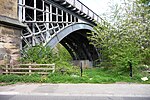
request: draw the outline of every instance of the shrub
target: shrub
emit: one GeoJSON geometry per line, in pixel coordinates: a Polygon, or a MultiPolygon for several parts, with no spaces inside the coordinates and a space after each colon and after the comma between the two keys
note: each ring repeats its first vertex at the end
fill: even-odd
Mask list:
{"type": "Polygon", "coordinates": [[[36,47],[28,48],[25,52],[24,50],[23,55],[20,61],[23,63],[31,63],[46,64],[55,63],[56,65],[56,71],[60,73],[61,73],[63,69],[64,71],[64,73],[69,74],[79,73],[78,72],[78,68],[72,65],[71,61],[72,59],[69,53],[68,52],[62,45],[58,44],[56,47],[56,49],[55,47],[52,51],[50,47],[44,47],[40,45],[34,46],[36,47]]]}
{"type": "Polygon", "coordinates": [[[92,44],[96,46],[96,47],[101,49],[99,51],[101,54],[101,61],[100,66],[104,66],[110,68],[115,68],[119,71],[121,72],[125,72],[129,70],[129,64],[127,63],[131,62],[131,63],[135,69],[136,69],[138,65],[142,63],[147,64],[149,64],[150,54],[150,40],[149,42],[150,34],[150,14],[149,16],[150,7],[148,7],[144,5],[139,1],[141,0],[132,1],[132,2],[128,0],[124,2],[124,5],[120,6],[118,6],[118,5],[114,7],[115,11],[114,10],[111,17],[113,21],[113,22],[110,23],[106,21],[101,22],[103,23],[98,23],[94,30],[91,34],[89,38],[90,39],[92,44]]]}

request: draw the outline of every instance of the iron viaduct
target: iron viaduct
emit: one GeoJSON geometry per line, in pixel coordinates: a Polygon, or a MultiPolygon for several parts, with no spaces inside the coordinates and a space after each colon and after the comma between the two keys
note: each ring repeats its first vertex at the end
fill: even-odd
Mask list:
{"type": "Polygon", "coordinates": [[[74,60],[86,60],[93,61],[98,58],[98,54],[96,49],[93,45],[89,44],[89,40],[87,38],[87,32],[91,32],[93,30],[93,26],[96,26],[95,22],[99,22],[103,21],[100,17],[85,5],[81,2],[78,0],[0,0],[0,63],[1,65],[4,54],[7,54],[11,55],[11,59],[15,62],[17,62],[17,60],[20,55],[20,49],[23,49],[31,46],[35,46],[37,44],[42,44],[45,46],[49,46],[54,47],[58,44],[56,43],[61,43],[68,51],[74,60]]]}

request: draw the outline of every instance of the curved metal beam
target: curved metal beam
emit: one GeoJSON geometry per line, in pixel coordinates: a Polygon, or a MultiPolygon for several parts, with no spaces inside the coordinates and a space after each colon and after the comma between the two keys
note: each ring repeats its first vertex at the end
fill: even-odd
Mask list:
{"type": "Polygon", "coordinates": [[[53,48],[64,38],[68,35],[71,34],[71,33],[76,31],[85,29],[88,30],[92,31],[93,29],[93,28],[90,24],[84,23],[77,23],[73,24],[70,24],[72,25],[68,26],[65,28],[56,33],[56,35],[54,36],[49,40],[48,41],[45,45],[44,43],[45,46],[51,46],[49,47],[53,48]]]}

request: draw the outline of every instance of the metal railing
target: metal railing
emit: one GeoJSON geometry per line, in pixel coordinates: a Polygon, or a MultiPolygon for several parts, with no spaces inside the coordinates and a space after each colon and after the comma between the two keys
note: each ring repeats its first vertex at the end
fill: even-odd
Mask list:
{"type": "Polygon", "coordinates": [[[76,8],[80,10],[79,11],[83,12],[85,14],[89,17],[91,17],[94,21],[99,22],[104,21],[101,17],[88,7],[80,1],[78,0],[64,0],[76,8]]]}

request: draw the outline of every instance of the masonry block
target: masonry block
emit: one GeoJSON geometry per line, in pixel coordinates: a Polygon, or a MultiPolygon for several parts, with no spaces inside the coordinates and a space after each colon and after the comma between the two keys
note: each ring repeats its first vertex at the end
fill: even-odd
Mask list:
{"type": "Polygon", "coordinates": [[[20,36],[21,31],[20,29],[12,28],[4,26],[0,26],[0,65],[3,65],[7,62],[4,62],[5,56],[8,55],[10,56],[10,63],[14,64],[18,63],[18,60],[20,56],[20,45],[21,41],[20,36]]]}
{"type": "Polygon", "coordinates": [[[0,15],[10,17],[11,18],[15,18],[16,20],[17,16],[17,0],[0,0],[0,15]]]}

